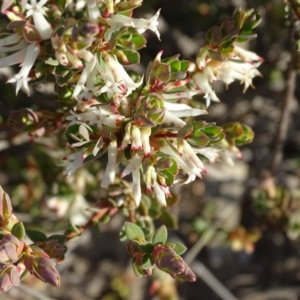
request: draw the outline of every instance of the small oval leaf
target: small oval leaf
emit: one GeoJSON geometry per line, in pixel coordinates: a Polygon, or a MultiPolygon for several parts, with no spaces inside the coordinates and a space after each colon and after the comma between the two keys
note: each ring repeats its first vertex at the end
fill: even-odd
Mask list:
{"type": "Polygon", "coordinates": [[[167,229],[165,225],[162,225],[155,233],[153,237],[153,244],[157,244],[159,243],[164,244],[166,242],[168,234],[167,229]]]}
{"type": "Polygon", "coordinates": [[[135,224],[130,222],[126,222],[125,225],[125,233],[128,239],[130,240],[138,237],[142,237],[145,238],[143,230],[138,226],[135,224]]]}

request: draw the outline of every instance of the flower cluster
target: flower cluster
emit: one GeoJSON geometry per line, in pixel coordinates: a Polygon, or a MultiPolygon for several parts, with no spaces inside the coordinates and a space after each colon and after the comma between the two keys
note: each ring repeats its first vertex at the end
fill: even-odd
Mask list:
{"type": "MultiPolygon", "coordinates": [[[[238,79],[245,85],[245,90],[252,85],[253,78],[260,75],[257,69],[262,59],[256,54],[242,49],[236,43],[253,37],[253,32],[259,21],[259,15],[252,10],[247,12],[239,11],[232,17],[223,21],[208,32],[208,45],[200,50],[195,63],[179,59],[179,55],[162,59],[162,50],[150,64],[144,76],[133,74],[127,67],[140,61],[139,50],[147,44],[143,34],[148,29],[161,38],[157,29],[160,9],[149,19],[137,19],[132,17],[133,10],[142,4],[142,0],[77,1],[74,5],[69,1],[26,0],[22,1],[4,0],[0,11],[10,19],[8,27],[11,32],[0,37],[0,53],[12,53],[0,59],[0,68],[17,64],[21,65],[21,71],[7,82],[16,82],[16,93],[22,88],[29,94],[29,81],[34,84],[41,82],[55,82],[56,98],[63,104],[57,116],[36,113],[30,110],[13,113],[9,119],[11,127],[31,132],[33,137],[43,135],[62,127],[52,125],[56,123],[66,126],[66,138],[72,152],[64,158],[66,163],[63,175],[70,176],[84,164],[98,159],[102,156],[107,157],[107,162],[101,182],[102,187],[107,188],[117,180],[132,175],[131,201],[137,208],[145,200],[143,187],[163,206],[167,206],[167,198],[172,196],[169,188],[177,183],[188,184],[206,173],[204,161],[214,162],[227,151],[238,153],[236,146],[251,141],[253,134],[246,126],[233,124],[223,128],[200,120],[199,116],[207,114],[202,105],[195,105],[189,100],[203,92],[209,106],[210,100],[219,101],[211,85],[215,80],[221,80],[227,85],[238,79]],[[121,173],[117,172],[120,164],[121,173]]],[[[42,280],[58,285],[59,279],[52,260],[53,247],[57,249],[47,238],[33,242],[39,242],[38,246],[29,246],[11,236],[2,240],[2,249],[14,249],[12,254],[5,256],[6,263],[22,263],[28,271],[42,280]],[[51,279],[42,275],[45,270],[51,275],[51,279]]],[[[193,275],[169,245],[157,246],[152,262],[163,270],[168,263],[171,276],[194,280],[193,275]]],[[[15,273],[20,271],[9,265],[3,275],[12,285],[17,282],[15,273]]],[[[136,257],[136,266],[142,262],[136,257]]],[[[53,206],[59,206],[55,198],[53,206]]],[[[142,267],[141,272],[147,274],[142,267]]]]}
{"type": "MultiPolygon", "coordinates": [[[[28,273],[33,275],[42,281],[56,286],[60,286],[60,277],[55,267],[56,263],[55,261],[59,262],[63,260],[66,249],[56,238],[36,236],[36,241],[41,241],[33,244],[29,245],[23,241],[25,234],[25,230],[23,225],[13,213],[10,198],[0,187],[0,228],[1,232],[0,247],[0,262],[3,266],[0,275],[0,292],[5,292],[13,286],[18,286],[21,280],[25,278],[28,273]]],[[[34,232],[32,232],[31,236],[32,238],[34,236],[34,232]]]]}

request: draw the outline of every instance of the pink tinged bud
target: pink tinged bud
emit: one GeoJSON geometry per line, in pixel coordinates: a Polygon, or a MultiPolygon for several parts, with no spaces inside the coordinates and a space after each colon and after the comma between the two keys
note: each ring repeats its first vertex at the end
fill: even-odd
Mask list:
{"type": "Polygon", "coordinates": [[[7,263],[13,263],[19,260],[22,254],[24,243],[16,238],[16,237],[10,234],[7,234],[1,239],[0,244],[0,263],[4,264],[7,263]]]}
{"type": "Polygon", "coordinates": [[[141,132],[139,128],[137,126],[133,125],[131,128],[131,136],[132,142],[131,149],[134,150],[141,150],[142,148],[141,132]]]}
{"type": "Polygon", "coordinates": [[[163,206],[167,206],[165,194],[161,187],[160,186],[155,180],[153,183],[153,186],[154,192],[159,203],[163,206]]]}
{"type": "Polygon", "coordinates": [[[69,52],[66,52],[66,56],[69,62],[74,68],[79,69],[83,69],[84,66],[81,60],[69,52]]]}
{"type": "Polygon", "coordinates": [[[101,186],[105,188],[108,188],[108,185],[113,183],[115,178],[115,174],[117,165],[117,153],[118,151],[117,146],[117,142],[115,141],[111,141],[108,147],[108,162],[103,178],[101,182],[101,186]]]}
{"type": "Polygon", "coordinates": [[[146,156],[150,156],[151,149],[150,142],[149,137],[150,139],[151,133],[151,128],[149,127],[144,127],[140,129],[141,133],[141,140],[144,152],[146,156]]]}
{"type": "Polygon", "coordinates": [[[130,139],[130,135],[127,129],[127,127],[125,133],[123,140],[122,141],[121,147],[120,145],[120,150],[121,150],[127,147],[130,142],[131,138],[130,139]]]}
{"type": "Polygon", "coordinates": [[[19,268],[13,265],[7,265],[0,274],[0,292],[6,292],[13,286],[19,286],[20,282],[20,274],[18,269],[19,268]]]}
{"type": "Polygon", "coordinates": [[[7,225],[12,214],[12,207],[10,198],[8,194],[4,192],[0,185],[0,228],[2,228],[6,226],[7,225]]]}
{"type": "Polygon", "coordinates": [[[42,281],[58,287],[60,286],[60,276],[58,272],[55,267],[56,265],[55,261],[51,259],[43,257],[36,257],[34,260],[33,275],[42,281]]]}
{"type": "Polygon", "coordinates": [[[152,254],[152,258],[156,266],[163,271],[169,273],[173,278],[177,278],[187,280],[193,282],[196,280],[196,277],[189,267],[180,256],[169,247],[162,245],[158,244],[154,246],[152,254]]]}

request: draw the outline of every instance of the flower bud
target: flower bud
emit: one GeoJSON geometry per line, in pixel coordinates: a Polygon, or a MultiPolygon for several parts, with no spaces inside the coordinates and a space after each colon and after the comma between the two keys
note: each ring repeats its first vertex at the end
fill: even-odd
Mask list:
{"type": "Polygon", "coordinates": [[[186,280],[193,282],[196,280],[196,277],[189,267],[179,255],[169,247],[165,245],[158,244],[154,246],[152,254],[152,259],[156,266],[163,271],[170,274],[174,278],[178,278],[186,280]]]}
{"type": "Polygon", "coordinates": [[[13,286],[18,286],[20,283],[20,274],[17,267],[13,265],[9,265],[4,268],[4,269],[0,274],[0,292],[6,292],[13,286]]]}
{"type": "Polygon", "coordinates": [[[7,263],[13,263],[17,261],[21,256],[24,245],[24,243],[16,238],[16,237],[10,234],[7,234],[1,239],[0,244],[0,263],[4,264],[7,263]]]}
{"type": "Polygon", "coordinates": [[[66,247],[61,244],[56,240],[55,239],[51,239],[51,240],[44,242],[35,243],[36,246],[42,249],[45,253],[49,255],[49,257],[54,259],[58,262],[60,262],[64,260],[64,255],[66,251],[66,247]]]}
{"type": "Polygon", "coordinates": [[[12,207],[9,195],[3,191],[3,190],[0,185],[0,228],[2,228],[6,226],[7,225],[12,214],[12,207]]]}
{"type": "Polygon", "coordinates": [[[58,272],[55,267],[56,264],[55,261],[49,258],[40,256],[36,257],[29,255],[25,255],[24,258],[24,264],[25,264],[28,271],[33,275],[42,281],[46,283],[49,283],[55,286],[60,286],[60,276],[58,272]]]}
{"type": "Polygon", "coordinates": [[[41,257],[39,257],[35,259],[34,270],[34,276],[47,283],[49,283],[55,286],[60,286],[60,276],[58,272],[55,267],[56,263],[52,260],[47,258],[41,257]]]}

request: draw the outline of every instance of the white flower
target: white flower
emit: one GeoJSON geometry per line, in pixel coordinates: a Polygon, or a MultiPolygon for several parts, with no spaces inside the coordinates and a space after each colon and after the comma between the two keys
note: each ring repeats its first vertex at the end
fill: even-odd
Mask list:
{"type": "Polygon", "coordinates": [[[194,82],[201,90],[205,95],[204,98],[206,98],[206,104],[207,108],[210,104],[211,99],[212,100],[218,102],[220,101],[215,92],[212,88],[209,82],[209,78],[202,72],[195,72],[197,73],[193,74],[192,78],[194,82]]]}
{"type": "Polygon", "coordinates": [[[256,69],[260,64],[260,62],[256,63],[242,62],[237,62],[229,61],[227,62],[223,62],[219,68],[217,72],[217,78],[228,84],[232,83],[235,80],[240,80],[241,83],[244,83],[244,88],[243,92],[245,92],[249,86],[253,87],[252,81],[254,77],[259,76],[261,76],[260,72],[256,69]]]}
{"type": "Polygon", "coordinates": [[[164,102],[164,107],[171,113],[175,116],[179,118],[184,117],[192,117],[204,114],[208,114],[206,110],[202,110],[197,108],[193,108],[188,105],[181,103],[174,103],[164,102]]]}
{"type": "Polygon", "coordinates": [[[171,144],[168,143],[159,150],[165,153],[169,155],[175,160],[177,164],[183,171],[189,175],[188,179],[183,183],[188,184],[196,179],[196,176],[200,178],[202,178],[201,173],[203,170],[203,165],[201,161],[197,162],[197,164],[193,163],[196,161],[190,161],[191,154],[182,153],[182,156],[179,155],[177,151],[171,144]]]}
{"type": "Polygon", "coordinates": [[[44,16],[45,12],[43,8],[43,7],[46,3],[49,0],[42,0],[37,3],[36,0],[31,0],[31,4],[26,3],[26,11],[27,9],[26,17],[28,17],[32,15],[34,22],[35,27],[36,27],[40,34],[43,40],[44,39],[49,39],[52,35],[52,28],[48,21],[46,20],[44,16]]]}
{"type": "Polygon", "coordinates": [[[83,165],[83,161],[86,156],[83,151],[79,151],[74,153],[73,153],[64,158],[66,159],[65,160],[71,161],[71,162],[62,173],[63,175],[68,176],[72,175],[79,167],[83,165]]]}
{"type": "Polygon", "coordinates": [[[136,83],[130,77],[114,55],[107,54],[104,58],[99,57],[99,62],[97,63],[97,67],[101,77],[105,84],[96,94],[97,95],[107,92],[108,98],[115,97],[116,99],[120,99],[130,94],[134,90],[141,85],[143,79],[136,83]]]}
{"type": "Polygon", "coordinates": [[[128,164],[123,171],[120,176],[122,178],[131,173],[132,173],[133,187],[133,192],[134,200],[137,208],[139,206],[141,199],[141,195],[140,176],[140,169],[142,162],[142,158],[139,154],[135,154],[130,160],[128,164]]]}
{"type": "MultiPolygon", "coordinates": [[[[29,73],[34,63],[40,52],[40,48],[39,44],[31,44],[27,46],[26,51],[25,57],[22,63],[22,67],[19,73],[9,80],[7,81],[10,82],[16,82],[16,93],[19,93],[18,92],[23,85],[24,88],[27,92],[29,95],[29,91],[28,82],[31,78],[28,78],[29,73]]],[[[23,52],[18,52],[18,55],[23,54],[23,52]]],[[[7,59],[12,58],[12,54],[11,56],[7,57],[7,59]]],[[[17,55],[16,52],[15,55],[17,55]]],[[[19,50],[22,51],[24,50],[19,50]]]]}
{"type": "Polygon", "coordinates": [[[108,152],[108,161],[105,172],[103,178],[101,182],[101,186],[105,188],[107,188],[110,183],[111,185],[114,181],[117,164],[117,154],[118,150],[117,147],[117,142],[115,141],[111,141],[108,147],[107,154],[108,152]]]}
{"type": "Polygon", "coordinates": [[[160,11],[159,9],[156,14],[151,18],[148,20],[142,18],[140,19],[136,19],[128,17],[123,15],[117,14],[113,15],[112,17],[107,19],[107,21],[111,27],[115,28],[124,27],[131,27],[136,28],[139,33],[144,33],[147,29],[151,30],[157,35],[158,39],[160,39],[160,35],[157,29],[158,23],[158,19],[160,11]]]}
{"type": "Polygon", "coordinates": [[[264,60],[263,59],[255,53],[251,51],[249,51],[240,47],[236,46],[234,46],[233,53],[235,54],[244,61],[247,62],[260,61],[260,62],[264,60]]]}
{"type": "Polygon", "coordinates": [[[97,5],[97,1],[93,0],[86,0],[87,4],[88,13],[89,19],[94,20],[92,21],[97,21],[99,16],[101,16],[99,9],[97,5]]]}

